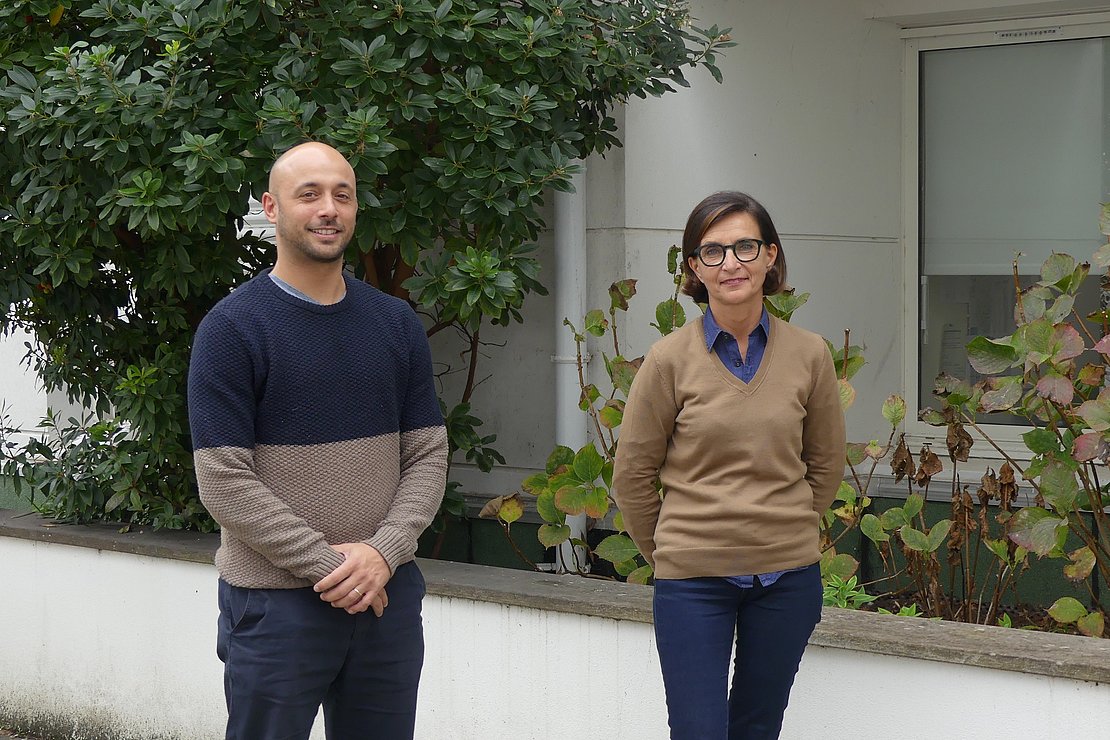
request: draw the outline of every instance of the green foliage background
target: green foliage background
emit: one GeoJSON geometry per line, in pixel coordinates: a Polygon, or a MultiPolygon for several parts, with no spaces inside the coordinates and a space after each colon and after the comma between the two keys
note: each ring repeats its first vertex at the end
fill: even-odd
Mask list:
{"type": "MultiPolygon", "coordinates": [[[[239,232],[251,195],[259,196],[274,154],[306,138],[327,141],[343,151],[357,171],[361,211],[349,258],[360,276],[387,291],[408,298],[427,315],[430,334],[454,326],[470,342],[470,369],[477,360],[482,325],[519,321],[526,294],[543,291],[532,245],[543,225],[539,213],[545,191],[567,188],[573,160],[617,144],[611,110],[630,96],[659,95],[685,82],[684,70],[703,64],[719,80],[714,54],[730,43],[726,32],[694,26],[686,2],[654,0],[470,0],[366,2],[351,0],[33,0],[0,5],[0,303],[6,307],[0,331],[30,330],[29,361],[49,388],[62,388],[100,414],[100,420],[61,431],[64,444],[35,445],[16,454],[8,447],[4,472],[22,474],[48,512],[76,522],[97,518],[206,529],[214,526],[195,497],[183,391],[192,332],[218,298],[270,262],[267,245],[239,232]]],[[[470,382],[460,400],[444,404],[454,449],[487,468],[499,459],[469,408],[470,382]]]]}

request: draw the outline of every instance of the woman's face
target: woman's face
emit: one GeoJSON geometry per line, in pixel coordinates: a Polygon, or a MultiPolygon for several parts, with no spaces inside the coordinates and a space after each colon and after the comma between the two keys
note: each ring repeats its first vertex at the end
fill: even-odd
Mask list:
{"type": "Polygon", "coordinates": [[[768,270],[776,260],[778,247],[774,243],[762,246],[753,260],[744,263],[738,260],[730,246],[741,240],[748,239],[762,240],[762,236],[758,224],[753,216],[747,213],[731,213],[719,219],[706,232],[699,243],[701,247],[712,244],[726,246],[724,263],[714,267],[708,267],[695,255],[688,258],[690,267],[707,289],[710,307],[716,309],[762,304],[764,281],[768,270]]]}

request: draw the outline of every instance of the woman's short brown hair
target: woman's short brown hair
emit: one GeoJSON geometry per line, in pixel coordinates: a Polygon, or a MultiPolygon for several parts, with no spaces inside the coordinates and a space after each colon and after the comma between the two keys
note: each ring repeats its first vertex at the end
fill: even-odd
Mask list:
{"type": "Polygon", "coordinates": [[[705,233],[722,218],[732,213],[747,213],[755,219],[760,230],[760,237],[765,243],[778,245],[776,261],[768,270],[763,286],[764,296],[779,293],[786,287],[786,261],[781,240],[770,216],[764,206],[747,194],[734,191],[721,191],[706,197],[692,210],[685,227],[682,242],[682,266],[684,277],[682,292],[692,297],[698,303],[709,303],[708,291],[689,266],[689,260],[700,246],[705,233]]]}

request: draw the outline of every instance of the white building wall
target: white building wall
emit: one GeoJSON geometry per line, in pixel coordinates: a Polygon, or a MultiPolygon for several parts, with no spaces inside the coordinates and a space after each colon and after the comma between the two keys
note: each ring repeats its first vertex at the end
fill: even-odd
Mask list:
{"type": "MultiPolygon", "coordinates": [[[[588,161],[589,307],[608,309],[607,288],[616,279],[637,278],[639,293],[620,328],[626,356],[641,356],[659,335],[652,326],[655,306],[673,290],[664,266],[667,248],[679,242],[688,212],[704,196],[719,189],[744,189],[766,204],[780,231],[789,266],[789,283],[812,297],[793,320],[841,345],[845,328],[852,329],[852,343],[865,346],[868,364],[854,380],[860,397],[848,416],[850,437],[864,440],[885,433],[878,407],[888,394],[902,391],[902,257],[900,205],[901,109],[901,41],[897,24],[872,19],[875,3],[856,0],[816,3],[803,0],[700,0],[692,4],[701,25],[731,26],[736,45],[718,59],[725,81],[720,86],[703,70],[690,75],[692,87],[658,98],[632,100],[618,117],[624,147],[588,161]]],[[[483,365],[493,377],[475,396],[475,407],[499,437],[497,445],[509,462],[508,468],[485,476],[458,464],[451,473],[469,490],[499,494],[514,490],[531,469],[541,467],[552,445],[553,408],[548,383],[553,321],[549,300],[532,298],[524,327],[510,327],[498,336],[505,348],[490,348],[483,365]]],[[[592,351],[613,354],[609,337],[589,342],[592,351]]],[[[605,377],[599,360],[593,364],[590,379],[601,387],[605,377]]],[[[699,310],[687,301],[689,318],[699,310]]]]}
{"type": "MultiPolygon", "coordinates": [[[[627,114],[626,195],[630,235],[627,264],[649,263],[648,255],[678,241],[689,210],[705,195],[724,188],[746,191],[764,203],[775,221],[787,259],[789,283],[812,297],[793,320],[841,345],[845,327],[852,330],[852,343],[865,345],[869,363],[855,379],[860,398],[849,416],[850,436],[867,439],[882,429],[878,408],[883,398],[899,389],[902,304],[900,222],[900,91],[901,43],[896,25],[868,19],[866,2],[813,3],[802,0],[707,0],[694,4],[699,20],[733,27],[734,48],[726,50],[720,64],[725,83],[717,85],[706,71],[691,75],[692,88],[658,99],[631,102],[627,114]]],[[[652,336],[636,335],[645,345],[652,336]]]]}
{"type": "MultiPolygon", "coordinates": [[[[0,717],[61,720],[64,737],[203,740],[222,737],[226,715],[222,693],[222,667],[215,654],[217,575],[213,566],[0,536],[0,717]]],[[[649,624],[429,595],[424,602],[426,657],[418,705],[417,737],[423,740],[552,740],[593,737],[621,740],[662,740],[667,737],[665,699],[649,624]]],[[[904,739],[1021,737],[1030,740],[1084,737],[1110,725],[1106,686],[1085,681],[811,646],[802,661],[784,724],[783,740],[874,738],[896,735],[904,739]]],[[[318,721],[313,740],[324,737],[318,721]]]]}
{"type": "Polygon", "coordinates": [[[46,414],[47,408],[47,395],[41,385],[23,362],[26,351],[25,343],[30,341],[30,336],[23,332],[15,332],[10,335],[0,337],[0,423],[5,422],[10,423],[13,428],[28,431],[34,429],[46,414]]]}

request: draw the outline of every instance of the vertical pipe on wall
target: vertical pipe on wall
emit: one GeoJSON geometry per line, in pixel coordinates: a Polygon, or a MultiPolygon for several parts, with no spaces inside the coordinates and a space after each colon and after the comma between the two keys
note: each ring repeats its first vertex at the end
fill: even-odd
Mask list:
{"type": "MultiPolygon", "coordinates": [[[[567,318],[580,328],[586,305],[585,174],[583,170],[571,177],[573,192],[554,192],[555,302],[555,353],[552,358],[555,372],[555,442],[577,451],[587,443],[588,420],[579,407],[580,389],[577,365],[576,347],[572,333],[563,323],[567,318]]],[[[556,568],[559,573],[589,568],[584,550],[567,541],[560,546],[556,555],[556,568]]],[[[572,538],[585,540],[586,515],[567,516],[572,538]]]]}

